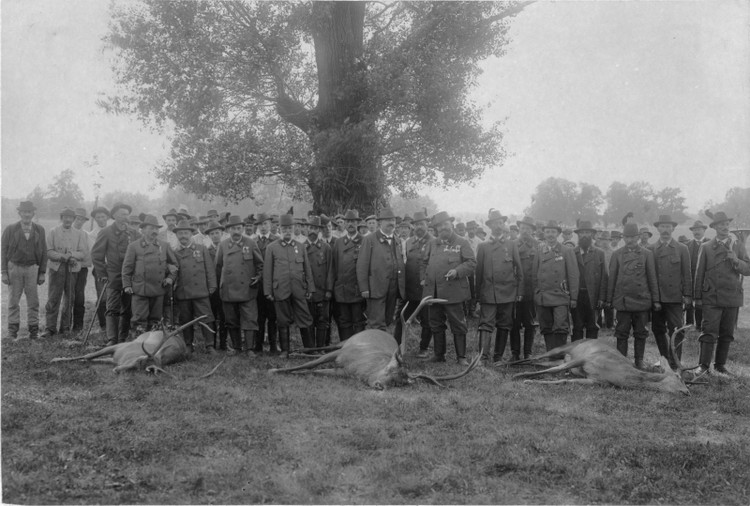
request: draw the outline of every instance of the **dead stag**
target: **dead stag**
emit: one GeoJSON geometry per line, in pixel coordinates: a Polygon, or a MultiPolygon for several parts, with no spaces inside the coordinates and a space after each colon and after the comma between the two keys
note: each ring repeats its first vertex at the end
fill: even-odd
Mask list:
{"type": "Polygon", "coordinates": [[[528,379],[547,374],[565,371],[580,377],[555,380],[534,380],[546,384],[561,384],[565,383],[611,385],[622,388],[640,388],[689,395],[688,384],[705,384],[697,381],[684,381],[682,373],[696,368],[684,368],[674,351],[673,338],[674,334],[688,328],[688,326],[676,330],[670,337],[669,343],[671,352],[678,367],[674,372],[665,357],[660,357],[660,363],[664,372],[646,372],[635,368],[629,360],[615,349],[598,340],[580,340],[554,349],[539,356],[515,362],[510,365],[521,365],[549,359],[565,359],[564,363],[544,370],[515,374],[512,379],[528,379]]]}
{"type": "MultiPolygon", "coordinates": [[[[272,373],[312,372],[318,374],[351,376],[359,379],[372,388],[383,389],[411,384],[419,378],[441,387],[445,386],[441,382],[461,378],[475,368],[481,356],[477,355],[465,370],[453,375],[435,377],[422,373],[411,374],[407,371],[402,357],[401,350],[393,336],[381,330],[369,329],[358,333],[341,343],[324,349],[333,351],[317,359],[298,366],[280,369],[270,369],[272,373]],[[332,362],[337,368],[311,371],[316,366],[332,362]]],[[[442,299],[434,299],[428,296],[423,299],[409,319],[404,321],[405,306],[401,313],[404,331],[404,339],[412,321],[425,305],[444,302],[442,299]]]]}

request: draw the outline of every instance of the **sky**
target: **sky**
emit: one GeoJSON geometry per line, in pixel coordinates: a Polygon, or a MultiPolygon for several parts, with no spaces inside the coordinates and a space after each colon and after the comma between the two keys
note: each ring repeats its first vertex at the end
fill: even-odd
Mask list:
{"type": "MultiPolygon", "coordinates": [[[[472,98],[486,108],[485,122],[504,121],[502,142],[509,155],[502,167],[489,167],[477,183],[444,190],[424,188],[440,208],[453,213],[486,212],[491,206],[507,213],[522,214],[537,184],[549,177],[562,177],[577,182],[596,183],[604,192],[613,181],[648,181],[657,189],[673,185],[682,188],[690,212],[698,212],[709,199],[720,203],[729,187],[750,185],[750,1],[655,1],[645,2],[539,1],[527,7],[511,24],[511,41],[503,58],[488,60],[472,98]]],[[[110,3],[99,0],[2,0],[2,154],[1,195],[13,198],[25,197],[37,185],[44,187],[65,168],[73,168],[86,199],[94,199],[94,170],[84,165],[96,156],[103,176],[102,193],[118,190],[156,194],[164,190],[150,171],[169,151],[168,139],[146,130],[134,119],[107,114],[96,105],[96,99],[115,90],[109,62],[112,55],[100,40],[107,30],[110,3]]]]}

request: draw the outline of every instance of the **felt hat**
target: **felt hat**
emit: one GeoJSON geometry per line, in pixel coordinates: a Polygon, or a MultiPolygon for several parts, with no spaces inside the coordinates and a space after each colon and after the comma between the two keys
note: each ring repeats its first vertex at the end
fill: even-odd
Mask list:
{"type": "Polygon", "coordinates": [[[253,214],[250,214],[242,221],[246,224],[255,224],[255,218],[253,214]]]}
{"type": "Polygon", "coordinates": [[[208,222],[209,221],[207,216],[200,216],[194,221],[195,225],[207,224],[208,222]]]}
{"type": "Polygon", "coordinates": [[[413,222],[414,223],[416,223],[422,221],[428,221],[429,219],[425,212],[419,211],[414,213],[413,222]]]}
{"type": "Polygon", "coordinates": [[[466,223],[467,230],[469,228],[474,228],[478,227],[478,223],[476,221],[472,220],[471,220],[466,223]]]}
{"type": "Polygon", "coordinates": [[[222,231],[226,228],[220,224],[216,221],[213,220],[208,222],[207,227],[204,233],[207,234],[214,230],[222,230],[222,231]]]}
{"type": "Polygon", "coordinates": [[[670,215],[660,215],[658,220],[652,224],[656,227],[663,223],[670,224],[674,227],[675,227],[679,224],[677,222],[673,221],[670,215]]]}
{"type": "Polygon", "coordinates": [[[188,220],[190,219],[190,215],[189,212],[185,206],[181,206],[177,212],[178,216],[188,220]]]}
{"type": "Polygon", "coordinates": [[[18,211],[35,211],[36,209],[35,205],[30,201],[22,201],[17,208],[18,211]]]}
{"type": "Polygon", "coordinates": [[[622,233],[619,231],[616,230],[611,232],[611,239],[618,239],[618,240],[622,238],[622,233]]]}
{"type": "Polygon", "coordinates": [[[459,223],[456,223],[455,228],[456,230],[460,230],[465,231],[466,227],[465,223],[461,222],[457,222],[459,223]]]}
{"type": "Polygon", "coordinates": [[[495,221],[500,221],[504,222],[507,220],[507,216],[503,216],[501,212],[495,209],[491,209],[488,214],[488,218],[485,222],[486,226],[491,226],[491,223],[495,221]]]}
{"type": "MultiPolygon", "coordinates": [[[[639,235],[644,229],[639,230],[636,223],[626,223],[623,228],[622,237],[634,237],[639,235]]],[[[647,229],[644,230],[648,231],[647,229]]]]}
{"type": "Polygon", "coordinates": [[[295,221],[292,215],[286,214],[279,216],[279,225],[283,227],[284,226],[293,226],[295,221]]]}
{"type": "Polygon", "coordinates": [[[99,207],[94,208],[90,214],[91,218],[95,218],[96,214],[101,213],[102,213],[106,214],[109,219],[111,216],[109,210],[105,207],[101,206],[97,206],[99,207]]]}
{"type": "Polygon", "coordinates": [[[346,211],[345,215],[343,217],[344,220],[358,220],[360,219],[358,211],[350,209],[346,211]]]}
{"type": "Polygon", "coordinates": [[[377,216],[373,214],[368,216],[363,220],[366,222],[372,220],[377,220],[377,216]]]}
{"type": "Polygon", "coordinates": [[[321,226],[324,228],[331,222],[331,218],[327,216],[328,215],[322,213],[319,217],[320,217],[321,222],[321,226]]]}
{"type": "Polygon", "coordinates": [[[256,218],[256,223],[261,224],[266,221],[272,220],[271,216],[265,213],[259,213],[257,217],[256,218]]]}
{"type": "Polygon", "coordinates": [[[76,217],[76,213],[73,209],[69,207],[65,207],[60,213],[60,217],[66,216],[75,217],[76,217]]]}
{"type": "Polygon", "coordinates": [[[648,233],[649,237],[653,237],[653,233],[646,227],[641,227],[639,230],[639,234],[642,233],[648,233]]]}
{"type": "Polygon", "coordinates": [[[90,220],[84,208],[76,208],[75,211],[76,217],[80,217],[84,218],[85,222],[86,221],[90,220]]]}
{"type": "Polygon", "coordinates": [[[689,242],[689,239],[684,235],[680,235],[678,238],[678,242],[683,243],[683,244],[689,242]]]}
{"type": "Polygon", "coordinates": [[[578,234],[583,231],[591,231],[595,233],[596,233],[596,229],[595,229],[590,221],[587,221],[583,220],[579,222],[578,228],[573,231],[577,234],[578,234]]]}
{"type": "Polygon", "coordinates": [[[175,233],[180,230],[188,230],[192,232],[195,232],[195,228],[190,224],[188,220],[183,219],[174,227],[173,232],[176,232],[175,233]]]}
{"type": "Polygon", "coordinates": [[[448,221],[454,222],[455,218],[450,216],[446,211],[440,211],[432,217],[430,225],[434,227],[443,222],[448,221]]]}
{"type": "Polygon", "coordinates": [[[611,240],[610,232],[605,230],[599,233],[599,239],[602,240],[611,240]]]}
{"type": "Polygon", "coordinates": [[[241,217],[237,215],[231,215],[226,218],[227,222],[225,225],[226,228],[230,228],[230,227],[238,225],[243,225],[244,227],[244,224],[241,217]]]}
{"type": "Polygon", "coordinates": [[[212,209],[207,211],[207,217],[215,216],[218,217],[219,215],[218,211],[214,209],[212,209]]]}
{"type": "Polygon", "coordinates": [[[113,206],[111,210],[111,216],[115,216],[113,215],[120,209],[126,209],[130,215],[133,211],[132,207],[126,204],[120,202],[116,202],[113,206]]]}
{"type": "Polygon", "coordinates": [[[320,228],[324,228],[324,226],[321,221],[321,218],[318,216],[309,216],[307,220],[307,225],[310,227],[320,228]]]}
{"type": "Polygon", "coordinates": [[[536,230],[537,227],[533,219],[534,218],[532,218],[528,216],[523,216],[525,217],[521,220],[516,222],[516,223],[520,228],[521,224],[529,225],[532,229],[536,230]]]}
{"type": "Polygon", "coordinates": [[[510,225],[509,229],[515,231],[519,231],[519,227],[515,224],[511,224],[513,225],[510,225]]]}
{"type": "Polygon", "coordinates": [[[563,229],[562,228],[557,221],[553,220],[549,220],[546,224],[543,224],[541,228],[544,229],[542,230],[551,228],[555,229],[560,233],[561,233],[563,229]]]}
{"type": "Polygon", "coordinates": [[[696,220],[692,226],[688,229],[692,230],[700,228],[704,229],[704,230],[708,228],[701,220],[696,220]]]}
{"type": "Polygon", "coordinates": [[[143,228],[148,225],[151,225],[157,228],[161,228],[163,226],[158,223],[158,219],[154,216],[149,214],[146,214],[141,221],[139,227],[143,228]]]}
{"type": "Polygon", "coordinates": [[[391,219],[396,219],[395,215],[390,207],[386,207],[386,208],[381,209],[378,214],[376,219],[378,220],[391,219]]]}
{"type": "Polygon", "coordinates": [[[168,216],[174,216],[177,220],[178,218],[179,221],[180,217],[176,209],[172,208],[164,214],[162,216],[165,221],[168,216]]]}
{"type": "Polygon", "coordinates": [[[729,222],[733,221],[733,218],[729,218],[724,211],[720,211],[715,213],[711,217],[712,221],[710,224],[710,228],[715,228],[715,225],[721,222],[725,221],[729,221],[729,222]]]}

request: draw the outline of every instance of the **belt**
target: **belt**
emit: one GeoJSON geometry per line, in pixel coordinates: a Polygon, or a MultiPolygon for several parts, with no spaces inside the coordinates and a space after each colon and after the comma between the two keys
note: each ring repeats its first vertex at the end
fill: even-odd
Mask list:
{"type": "Polygon", "coordinates": [[[38,265],[38,263],[36,262],[28,263],[24,263],[18,262],[10,261],[8,262],[18,266],[26,267],[38,265]]]}

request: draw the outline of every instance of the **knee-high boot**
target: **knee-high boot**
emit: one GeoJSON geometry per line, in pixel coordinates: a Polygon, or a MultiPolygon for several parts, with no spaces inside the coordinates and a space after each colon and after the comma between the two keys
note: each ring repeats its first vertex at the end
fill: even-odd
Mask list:
{"type": "Polygon", "coordinates": [[[644,366],[643,361],[645,351],[646,341],[645,339],[634,339],[634,363],[635,367],[642,370],[644,366]]]}
{"type": "Polygon", "coordinates": [[[279,338],[279,342],[281,349],[281,353],[284,358],[289,358],[290,337],[289,334],[289,327],[278,327],[277,329],[279,338]]]}
{"type": "Polygon", "coordinates": [[[700,347],[699,366],[695,374],[698,375],[708,372],[710,370],[710,366],[711,360],[714,354],[715,343],[709,342],[700,342],[700,347]]]}
{"type": "Polygon", "coordinates": [[[107,340],[106,345],[110,346],[114,345],[118,343],[119,329],[119,323],[120,317],[116,315],[106,315],[106,330],[107,340]]]}
{"type": "Polygon", "coordinates": [[[459,365],[469,365],[465,357],[466,353],[466,334],[458,334],[453,336],[454,338],[454,344],[456,353],[457,361],[459,365]]]}
{"type": "Polygon", "coordinates": [[[300,327],[300,334],[303,346],[303,348],[314,348],[315,346],[314,341],[311,340],[311,328],[306,328],[300,327]]]}
{"type": "Polygon", "coordinates": [[[496,331],[494,352],[493,357],[493,363],[497,363],[501,361],[507,344],[509,331],[506,329],[499,329],[499,327],[496,331]]]}
{"type": "Polygon", "coordinates": [[[623,338],[625,339],[618,338],[617,341],[617,349],[623,356],[627,357],[628,347],[628,338],[623,338]]]}
{"type": "Polygon", "coordinates": [[[479,332],[480,340],[480,346],[481,358],[480,365],[485,365],[486,362],[489,361],[490,353],[490,349],[492,341],[492,331],[483,330],[479,332]]]}
{"type": "Polygon", "coordinates": [[[725,366],[728,358],[728,354],[731,342],[732,341],[719,341],[716,348],[716,352],[714,366],[714,370],[719,373],[730,375],[732,374],[727,370],[725,366]]]}
{"type": "Polygon", "coordinates": [[[325,329],[317,328],[315,331],[315,347],[319,347],[318,348],[326,346],[326,342],[328,338],[329,329],[325,329]]]}
{"type": "Polygon", "coordinates": [[[230,340],[229,349],[229,354],[236,355],[241,352],[241,329],[237,328],[229,328],[228,332],[230,340]]]}
{"type": "MultiPolygon", "coordinates": [[[[258,331],[252,330],[246,330],[245,333],[246,343],[247,341],[246,347],[248,356],[251,357],[257,356],[254,350],[256,346],[262,337],[259,335],[258,331]]],[[[262,351],[262,343],[260,343],[260,347],[262,351]]]]}
{"type": "Polygon", "coordinates": [[[434,351],[434,355],[430,361],[435,362],[445,362],[446,344],[446,340],[445,331],[441,331],[433,333],[434,351]]]}
{"type": "Polygon", "coordinates": [[[527,329],[525,327],[524,332],[524,343],[523,348],[524,358],[528,358],[532,355],[533,346],[535,335],[535,329],[531,328],[527,329]]]}
{"type": "Polygon", "coordinates": [[[551,334],[545,334],[543,335],[545,342],[546,351],[550,351],[556,347],[556,340],[555,335],[550,333],[551,334]]]}

